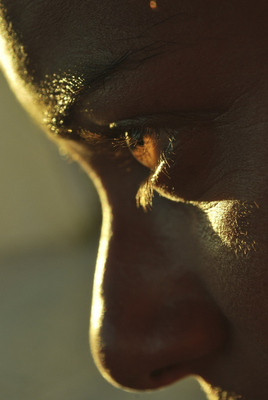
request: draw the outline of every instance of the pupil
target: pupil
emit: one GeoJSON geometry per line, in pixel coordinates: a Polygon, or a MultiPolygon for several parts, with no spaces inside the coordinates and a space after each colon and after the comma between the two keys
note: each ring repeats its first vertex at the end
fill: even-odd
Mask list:
{"type": "Polygon", "coordinates": [[[137,140],[135,146],[144,146],[144,141],[142,137],[141,139],[137,140]]]}

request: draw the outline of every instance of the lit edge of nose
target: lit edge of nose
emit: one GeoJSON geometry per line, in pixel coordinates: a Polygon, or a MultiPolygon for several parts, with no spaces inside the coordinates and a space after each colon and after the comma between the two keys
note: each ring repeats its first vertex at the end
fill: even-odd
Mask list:
{"type": "MultiPolygon", "coordinates": [[[[181,360],[180,354],[173,342],[171,347],[168,342],[164,353],[169,353],[163,356],[163,352],[159,358],[157,353],[152,355],[143,353],[137,355],[133,354],[125,356],[122,351],[121,343],[117,339],[117,347],[113,348],[109,347],[104,339],[111,328],[117,330],[121,327],[114,326],[104,302],[103,283],[105,275],[109,244],[113,235],[111,227],[113,218],[110,207],[106,205],[103,209],[103,224],[94,282],[93,302],[92,306],[90,332],[90,343],[94,360],[103,377],[114,386],[130,391],[149,391],[158,389],[171,384],[189,375],[198,375],[195,367],[218,353],[226,341],[226,322],[221,312],[214,302],[199,286],[200,282],[191,279],[186,286],[190,284],[191,292],[197,293],[198,300],[196,303],[198,311],[190,306],[191,311],[190,315],[197,318],[194,336],[201,334],[201,340],[196,342],[204,347],[199,351],[194,340],[194,345],[190,351],[191,355],[185,357],[185,351],[183,350],[184,355],[181,360]],[[155,360],[147,360],[155,356],[155,360]],[[106,320],[110,321],[107,326],[106,320]],[[135,366],[131,365],[134,361],[135,366]]],[[[174,315],[179,317],[181,310],[176,309],[174,315]]],[[[179,343],[180,339],[175,335],[175,343],[179,343]]],[[[176,283],[176,293],[181,291],[176,283]]],[[[132,347],[128,337],[126,343],[132,347]]],[[[185,281],[180,283],[185,287],[185,281]]],[[[124,320],[124,327],[128,326],[124,320]]]]}

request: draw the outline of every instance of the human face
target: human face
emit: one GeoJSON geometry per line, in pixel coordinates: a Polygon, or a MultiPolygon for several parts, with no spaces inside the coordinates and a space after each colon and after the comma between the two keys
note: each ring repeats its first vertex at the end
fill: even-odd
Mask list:
{"type": "Polygon", "coordinates": [[[158,0],[156,9],[146,0],[108,0],[99,1],[37,0],[0,0],[2,12],[1,55],[3,68],[16,94],[31,114],[57,142],[63,144],[83,166],[95,182],[102,202],[104,219],[96,271],[90,335],[92,351],[97,365],[104,376],[115,385],[135,390],[158,389],[190,374],[196,375],[210,386],[210,392],[220,399],[263,400],[268,396],[266,373],[268,369],[268,257],[267,250],[268,228],[268,50],[268,5],[266,1],[158,0]]]}

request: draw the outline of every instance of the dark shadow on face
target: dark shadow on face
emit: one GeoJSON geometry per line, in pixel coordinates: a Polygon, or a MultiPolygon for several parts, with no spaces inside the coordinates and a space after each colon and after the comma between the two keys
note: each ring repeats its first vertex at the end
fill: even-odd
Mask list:
{"type": "MultiPolygon", "coordinates": [[[[265,358],[258,356],[267,352],[266,332],[268,327],[263,325],[266,318],[265,306],[267,302],[265,287],[261,284],[267,279],[265,266],[267,230],[262,222],[264,213],[255,203],[239,200],[224,200],[212,202],[177,202],[155,195],[152,211],[145,212],[136,208],[135,194],[144,169],[135,164],[127,168],[118,165],[118,158],[87,160],[86,151],[80,161],[90,165],[98,175],[107,197],[108,207],[103,200],[107,220],[106,233],[101,241],[101,252],[97,265],[95,294],[92,318],[92,349],[97,364],[106,378],[114,384],[138,390],[153,389],[166,385],[188,374],[198,374],[214,386],[231,393],[235,392],[253,399],[257,395],[256,382],[259,389],[258,396],[266,395],[265,383],[261,382],[266,365],[265,358]],[[245,386],[245,377],[250,374],[252,378],[245,386]],[[265,230],[261,240],[259,235],[262,226],[265,230]]],[[[79,154],[78,146],[74,144],[75,151],[79,154]]]]}
{"type": "Polygon", "coordinates": [[[102,199],[105,221],[101,244],[104,258],[98,262],[95,295],[95,305],[99,296],[105,301],[92,311],[101,317],[92,328],[93,353],[106,378],[136,389],[156,388],[190,373],[201,375],[209,382],[226,390],[243,394],[248,400],[267,399],[267,384],[264,377],[267,366],[267,268],[268,185],[267,100],[268,36],[267,25],[268,7],[266,2],[240,1],[159,1],[154,11],[147,2],[115,1],[45,1],[1,0],[1,62],[11,84],[19,99],[56,142],[66,145],[93,179],[102,199]],[[155,196],[152,210],[146,213],[136,207],[135,196],[142,182],[148,178],[149,169],[140,164],[132,146],[143,147],[143,139],[154,136],[157,145],[172,141],[173,148],[167,161],[168,168],[153,172],[152,188],[164,197],[155,196]],[[129,138],[140,139],[130,147],[125,134],[129,138]]]}

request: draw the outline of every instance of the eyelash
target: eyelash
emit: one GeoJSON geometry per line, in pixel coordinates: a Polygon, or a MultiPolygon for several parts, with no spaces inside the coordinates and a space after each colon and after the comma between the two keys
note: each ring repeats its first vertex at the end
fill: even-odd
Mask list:
{"type": "Polygon", "coordinates": [[[119,126],[122,124],[113,123],[108,126],[99,128],[94,132],[94,130],[82,130],[79,132],[79,136],[86,141],[91,144],[97,143],[102,145],[106,143],[112,143],[113,147],[119,148],[126,147],[134,149],[139,146],[143,147],[145,138],[149,138],[155,136],[157,141],[164,137],[168,140],[168,145],[164,147],[162,151],[167,159],[171,153],[172,153],[177,132],[172,131],[168,129],[158,128],[154,128],[147,126],[143,126],[135,127],[127,125],[123,126],[119,126]]]}

